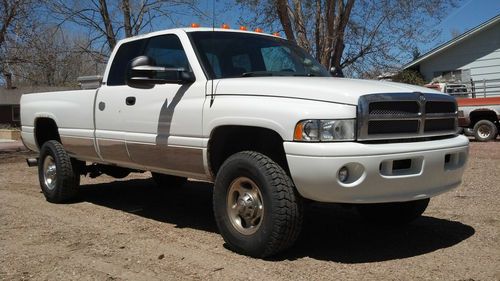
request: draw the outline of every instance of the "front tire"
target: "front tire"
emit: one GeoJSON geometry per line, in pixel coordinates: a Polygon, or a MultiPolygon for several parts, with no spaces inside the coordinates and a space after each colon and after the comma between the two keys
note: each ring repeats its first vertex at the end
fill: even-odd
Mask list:
{"type": "Polygon", "coordinates": [[[76,197],[80,180],[80,176],[77,163],[69,157],[64,148],[58,141],[51,140],[44,143],[41,148],[38,166],[39,180],[42,191],[47,201],[54,203],[63,203],[71,200],[76,197]]]}
{"type": "Polygon", "coordinates": [[[497,137],[498,131],[496,125],[492,122],[488,120],[479,120],[474,126],[473,133],[474,131],[474,136],[477,141],[485,142],[488,141],[495,139],[497,137]]]}
{"type": "Polygon", "coordinates": [[[373,204],[360,204],[356,206],[359,214],[366,220],[370,222],[388,225],[399,225],[406,224],[420,217],[426,209],[430,200],[431,199],[424,199],[406,202],[379,203],[373,204]]]}
{"type": "Polygon", "coordinates": [[[239,253],[260,258],[267,257],[278,253],[293,245],[300,233],[303,218],[302,211],[302,202],[290,178],[280,166],[268,157],[260,153],[251,151],[243,151],[230,156],[223,164],[218,172],[214,188],[213,205],[215,217],[219,230],[225,241],[231,249],[239,253]]]}

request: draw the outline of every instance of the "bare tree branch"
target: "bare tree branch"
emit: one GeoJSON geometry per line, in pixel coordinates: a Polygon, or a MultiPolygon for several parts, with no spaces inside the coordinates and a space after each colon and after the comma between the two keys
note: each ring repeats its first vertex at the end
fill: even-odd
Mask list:
{"type": "Polygon", "coordinates": [[[333,67],[340,74],[346,69],[352,74],[363,76],[363,71],[370,71],[381,68],[392,67],[411,57],[411,51],[416,44],[432,41],[439,32],[435,27],[451,7],[455,7],[459,0],[312,0],[308,1],[290,0],[235,0],[246,11],[250,10],[254,13],[241,21],[274,29],[278,25],[283,29],[287,38],[310,52],[327,68],[333,67]]]}

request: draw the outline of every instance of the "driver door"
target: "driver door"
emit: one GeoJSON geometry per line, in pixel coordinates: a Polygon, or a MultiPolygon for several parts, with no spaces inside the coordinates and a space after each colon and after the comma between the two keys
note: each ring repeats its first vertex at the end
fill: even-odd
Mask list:
{"type": "MultiPolygon", "coordinates": [[[[157,84],[151,89],[129,88],[135,102],[133,106],[127,106],[125,117],[128,128],[126,135],[126,145],[130,158],[134,165],[146,170],[186,176],[204,175],[202,140],[202,109],[205,98],[205,84],[201,78],[191,84],[157,84]]],[[[176,34],[168,34],[150,38],[146,44],[143,54],[151,58],[157,66],[173,68],[183,68],[187,70],[192,70],[180,39],[176,34]]],[[[165,73],[157,73],[155,78],[162,79],[165,73]]]]}

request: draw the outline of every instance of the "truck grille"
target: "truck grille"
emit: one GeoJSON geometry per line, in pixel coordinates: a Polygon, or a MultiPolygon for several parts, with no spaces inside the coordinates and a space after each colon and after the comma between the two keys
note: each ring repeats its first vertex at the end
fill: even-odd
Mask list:
{"type": "Polygon", "coordinates": [[[441,94],[405,93],[391,93],[389,94],[373,94],[360,97],[358,105],[358,132],[357,139],[362,141],[367,140],[402,139],[439,136],[456,134],[457,128],[457,106],[454,98],[450,96],[441,94]]]}

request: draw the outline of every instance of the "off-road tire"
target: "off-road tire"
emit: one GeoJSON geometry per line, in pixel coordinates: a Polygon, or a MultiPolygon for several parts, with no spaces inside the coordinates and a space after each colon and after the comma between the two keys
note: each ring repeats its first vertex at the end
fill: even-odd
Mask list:
{"type": "Polygon", "coordinates": [[[152,172],[151,173],[152,177],[155,182],[157,187],[162,188],[177,188],[182,186],[186,184],[187,182],[187,178],[163,174],[152,172]]]}
{"type": "Polygon", "coordinates": [[[292,246],[300,234],[303,218],[303,212],[302,199],[296,190],[293,183],[282,167],[268,157],[260,153],[252,151],[243,151],[230,156],[223,164],[218,171],[214,187],[213,204],[215,218],[218,228],[228,247],[236,252],[254,257],[261,258],[272,256],[292,246]],[[228,196],[230,185],[240,178],[244,178],[252,180],[258,188],[262,198],[263,212],[260,224],[256,231],[251,234],[243,234],[235,228],[229,214],[228,205],[228,196]]]}
{"type": "Polygon", "coordinates": [[[356,206],[359,214],[367,221],[371,223],[377,223],[387,225],[401,225],[409,223],[420,217],[426,209],[430,200],[431,199],[421,199],[421,200],[402,202],[385,203],[367,204],[360,204],[356,206]]]}
{"type": "Polygon", "coordinates": [[[484,142],[492,140],[496,138],[498,133],[498,129],[494,123],[488,120],[479,120],[474,126],[473,130],[474,136],[477,141],[484,142]],[[484,133],[487,132],[487,134],[484,133]]]}
{"type": "Polygon", "coordinates": [[[77,195],[80,182],[80,174],[78,170],[78,165],[77,161],[69,157],[61,143],[51,139],[43,144],[40,151],[38,167],[39,180],[42,191],[47,201],[54,203],[64,203],[73,200],[77,195]],[[44,162],[47,157],[51,157],[54,161],[56,170],[55,183],[52,188],[47,185],[45,179],[44,162]]]}

